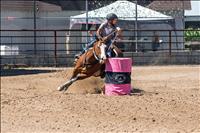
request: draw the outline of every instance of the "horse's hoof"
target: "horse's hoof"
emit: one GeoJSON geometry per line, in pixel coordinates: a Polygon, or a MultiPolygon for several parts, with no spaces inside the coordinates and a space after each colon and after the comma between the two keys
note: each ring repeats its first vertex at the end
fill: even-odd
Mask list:
{"type": "Polygon", "coordinates": [[[65,90],[63,89],[66,87],[61,86],[60,86],[56,89],[59,91],[65,90]]]}

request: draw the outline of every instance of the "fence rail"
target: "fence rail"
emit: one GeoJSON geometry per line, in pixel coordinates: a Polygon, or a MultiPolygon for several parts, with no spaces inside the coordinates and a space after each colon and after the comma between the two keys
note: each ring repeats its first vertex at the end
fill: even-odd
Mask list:
{"type": "MultiPolygon", "coordinates": [[[[11,64],[15,65],[20,64],[24,64],[28,66],[53,66],[51,65],[60,66],[71,66],[73,63],[74,54],[82,50],[87,41],[90,36],[88,36],[87,30],[65,29],[56,30],[50,29],[45,30],[43,29],[31,30],[33,29],[24,29],[22,30],[0,30],[1,34],[1,65],[11,64]]],[[[200,62],[198,58],[200,57],[199,51],[200,41],[199,36],[194,36],[197,40],[195,44],[195,50],[191,50],[186,44],[192,45],[192,42],[185,42],[185,32],[196,31],[200,34],[200,30],[145,30],[123,29],[123,39],[117,41],[117,46],[123,50],[125,56],[133,58],[135,65],[150,64],[152,65],[157,64],[166,64],[170,63],[179,64],[199,64],[200,62]]],[[[190,37],[193,37],[191,34],[190,37]]]]}

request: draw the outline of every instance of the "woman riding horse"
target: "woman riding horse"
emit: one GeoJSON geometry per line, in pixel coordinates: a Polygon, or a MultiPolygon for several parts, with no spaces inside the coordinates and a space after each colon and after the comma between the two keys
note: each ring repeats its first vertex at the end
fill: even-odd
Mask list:
{"type": "Polygon", "coordinates": [[[105,61],[107,57],[107,53],[108,55],[108,57],[112,57],[114,50],[115,55],[118,56],[123,56],[122,52],[113,44],[117,36],[117,33],[121,30],[115,26],[117,22],[118,19],[116,15],[114,14],[108,14],[107,17],[108,22],[101,24],[101,25],[97,31],[97,34],[98,40],[93,43],[90,47],[92,46],[92,48],[89,48],[88,46],[88,50],[86,52],[82,52],[79,56],[77,60],[74,68],[73,73],[69,81],[58,87],[59,92],[60,91],[64,90],[65,92],[69,86],[73,83],[78,80],[81,80],[87,78],[91,76],[100,76],[103,78],[105,73],[104,68],[105,70],[105,61]]]}
{"type": "MultiPolygon", "coordinates": [[[[98,40],[104,40],[106,45],[107,45],[109,48],[112,43],[112,39],[113,41],[117,35],[116,36],[116,32],[114,32],[117,28],[119,29],[119,27],[116,26],[117,22],[118,22],[118,18],[116,14],[112,13],[109,14],[108,13],[106,17],[107,21],[101,24],[97,31],[95,38],[90,42],[88,44],[86,48],[87,49],[85,49],[78,54],[75,55],[76,60],[77,59],[83,54],[90,48],[92,47],[94,43],[98,40]],[[106,36],[111,35],[108,37],[106,36]]],[[[112,57],[112,52],[110,48],[109,51],[107,51],[108,56],[111,57],[112,57]]]]}

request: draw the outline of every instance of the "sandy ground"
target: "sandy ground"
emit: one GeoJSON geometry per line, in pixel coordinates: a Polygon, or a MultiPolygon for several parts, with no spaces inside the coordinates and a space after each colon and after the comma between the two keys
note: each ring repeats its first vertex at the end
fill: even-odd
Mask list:
{"type": "Polygon", "coordinates": [[[42,133],[47,132],[58,133],[67,132],[86,132],[84,133],[93,132],[124,132],[147,133],[200,133],[200,66],[151,66],[147,67],[133,67],[132,76],[132,81],[133,91],[131,96],[113,96],[109,97],[101,94],[96,94],[104,83],[100,78],[92,78],[75,83],[66,93],[57,92],[56,88],[70,76],[71,70],[58,71],[23,69],[15,71],[2,71],[1,82],[1,133],[12,132],[42,133]]]}

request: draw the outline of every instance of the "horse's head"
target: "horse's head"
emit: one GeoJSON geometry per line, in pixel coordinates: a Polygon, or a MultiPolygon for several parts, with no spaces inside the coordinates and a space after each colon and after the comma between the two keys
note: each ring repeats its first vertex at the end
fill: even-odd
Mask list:
{"type": "Polygon", "coordinates": [[[106,49],[107,47],[104,40],[99,40],[99,42],[98,40],[94,46],[94,51],[100,63],[104,63],[107,58],[106,55],[106,49]]]}

